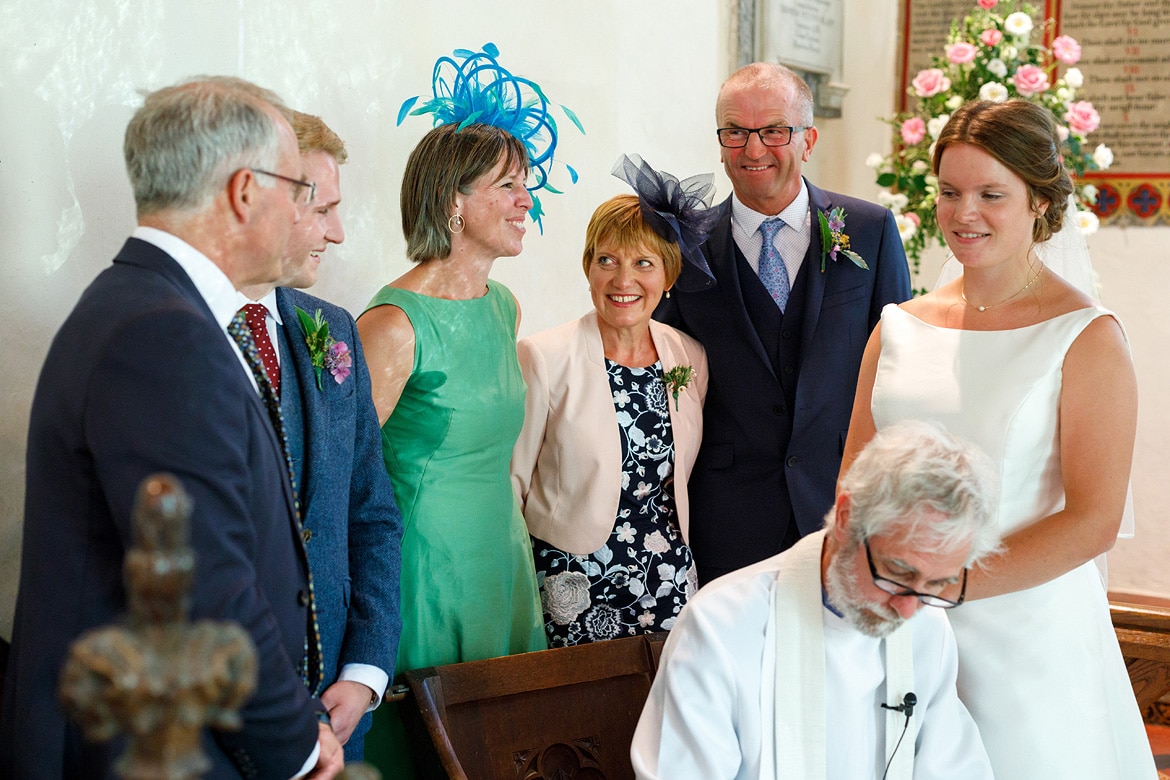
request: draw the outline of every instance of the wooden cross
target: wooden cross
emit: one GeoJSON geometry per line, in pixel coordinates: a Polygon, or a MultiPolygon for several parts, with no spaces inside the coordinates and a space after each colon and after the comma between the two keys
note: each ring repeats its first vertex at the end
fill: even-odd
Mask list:
{"type": "Polygon", "coordinates": [[[256,686],[256,651],[248,633],[234,623],[204,620],[188,624],[189,592],[196,562],[189,544],[190,500],[174,475],[158,474],[148,477],[139,487],[134,510],[134,546],[127,552],[123,568],[129,611],[128,626],[109,626],[88,631],[75,642],[60,676],[59,694],[65,711],[82,726],[87,740],[103,741],[125,733],[129,746],[113,767],[120,776],[137,780],[182,780],[199,777],[211,766],[200,745],[203,727],[234,730],[243,725],[237,710],[249,698],[256,686]]]}

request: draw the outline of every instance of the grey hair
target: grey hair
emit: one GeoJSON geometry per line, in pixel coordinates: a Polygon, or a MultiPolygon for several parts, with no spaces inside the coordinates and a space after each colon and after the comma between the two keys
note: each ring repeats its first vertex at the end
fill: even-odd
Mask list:
{"type": "MultiPolygon", "coordinates": [[[[292,115],[275,94],[242,79],[221,76],[199,78],[149,93],[127,127],[124,142],[125,161],[140,217],[168,209],[193,210],[204,207],[234,171],[247,167],[273,170],[279,165],[279,129],[269,110],[286,117],[292,115]]],[[[261,181],[261,186],[275,186],[276,182],[261,181]]]]}
{"type": "Polygon", "coordinates": [[[842,479],[840,489],[851,497],[851,511],[848,532],[856,543],[875,536],[894,533],[913,540],[920,551],[942,555],[970,543],[969,566],[999,549],[1000,534],[994,515],[995,494],[994,470],[982,450],[931,422],[903,421],[882,429],[873,437],[842,479]],[[942,515],[925,515],[929,509],[942,515]]]}
{"type": "Polygon", "coordinates": [[[720,108],[725,90],[752,84],[773,89],[791,88],[794,97],[791,107],[798,118],[789,120],[808,126],[814,125],[814,99],[810,88],[805,80],[797,73],[784,65],[772,62],[756,62],[744,66],[732,73],[720,88],[716,108],[716,122],[720,121],[720,108]]]}

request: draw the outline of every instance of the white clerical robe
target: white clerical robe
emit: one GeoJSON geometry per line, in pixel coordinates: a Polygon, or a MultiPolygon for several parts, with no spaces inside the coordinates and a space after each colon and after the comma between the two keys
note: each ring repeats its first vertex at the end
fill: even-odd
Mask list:
{"type": "MultiPolygon", "coordinates": [[[[643,780],[767,780],[788,775],[777,769],[775,730],[776,639],[773,612],[777,572],[789,553],[784,553],[716,580],[699,591],[682,612],[664,648],[659,669],[633,739],[631,754],[636,776],[643,780]]],[[[886,762],[885,662],[883,640],[861,634],[828,609],[822,608],[825,659],[826,779],[835,780],[880,779],[886,762]]],[[[912,620],[913,690],[917,698],[914,779],[991,780],[993,774],[976,726],[956,694],[957,655],[953,636],[944,611],[924,606],[912,620]]],[[[800,642],[800,636],[779,642],[800,642]]]]}

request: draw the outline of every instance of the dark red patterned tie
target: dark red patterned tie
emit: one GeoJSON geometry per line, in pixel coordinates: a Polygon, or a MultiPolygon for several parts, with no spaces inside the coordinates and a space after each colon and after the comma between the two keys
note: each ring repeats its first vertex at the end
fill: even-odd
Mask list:
{"type": "Polygon", "coordinates": [[[243,306],[241,310],[245,315],[245,321],[252,335],[253,341],[261,359],[263,366],[277,397],[280,397],[280,365],[272,342],[270,338],[267,323],[268,310],[263,304],[251,303],[243,306]]]}

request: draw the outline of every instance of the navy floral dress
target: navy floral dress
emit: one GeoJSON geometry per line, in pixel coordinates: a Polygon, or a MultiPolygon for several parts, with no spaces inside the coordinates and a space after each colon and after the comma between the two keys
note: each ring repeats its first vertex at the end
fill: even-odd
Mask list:
{"type": "Polygon", "coordinates": [[[660,362],[645,368],[630,368],[605,360],[618,422],[623,456],[621,493],[615,527],[606,545],[588,555],[573,555],[533,538],[533,552],[550,648],[669,630],[689,597],[697,590],[697,577],[690,549],[683,540],[678,525],[673,486],[673,440],[668,407],[668,396],[660,362]]]}

